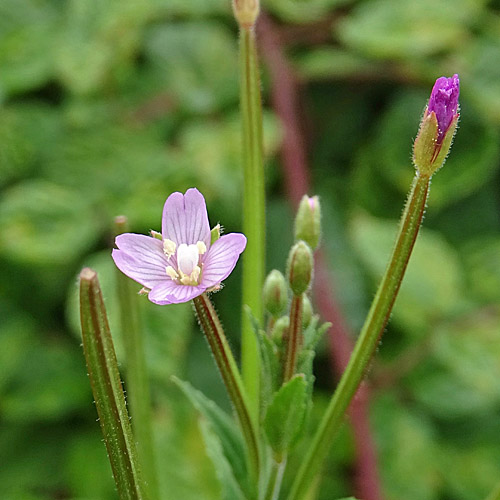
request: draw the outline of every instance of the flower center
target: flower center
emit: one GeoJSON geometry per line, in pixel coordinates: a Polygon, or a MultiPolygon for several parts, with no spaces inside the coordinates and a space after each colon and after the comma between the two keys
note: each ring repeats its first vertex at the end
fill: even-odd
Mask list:
{"type": "Polygon", "coordinates": [[[202,266],[201,257],[207,250],[204,242],[199,241],[195,244],[180,244],[177,249],[175,242],[165,238],[163,242],[163,249],[166,256],[169,257],[176,255],[177,259],[177,270],[170,266],[166,267],[166,274],[173,280],[179,284],[195,286],[199,284],[200,277],[203,265],[202,266]]]}

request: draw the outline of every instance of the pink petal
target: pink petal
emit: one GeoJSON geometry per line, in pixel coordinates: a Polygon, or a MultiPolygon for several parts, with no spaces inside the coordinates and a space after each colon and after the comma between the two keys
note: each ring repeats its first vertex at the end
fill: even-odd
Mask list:
{"type": "Polygon", "coordinates": [[[119,249],[112,252],[112,256],[118,268],[125,274],[146,287],[151,288],[163,281],[170,280],[165,271],[168,264],[167,260],[163,252],[162,243],[160,240],[147,236],[130,233],[126,233],[118,236],[115,241],[119,249]]]}
{"type": "Polygon", "coordinates": [[[180,285],[171,280],[161,283],[154,287],[148,295],[149,300],[154,303],[161,305],[173,304],[186,302],[202,294],[205,290],[205,288],[200,286],[196,286],[180,285]]]}
{"type": "Polygon", "coordinates": [[[162,226],[162,233],[163,237],[172,240],[178,245],[183,243],[188,244],[195,244],[199,241],[203,241],[209,249],[211,239],[209,223],[204,196],[195,188],[187,189],[186,195],[178,192],[171,194],[166,201],[163,209],[162,226]]]}
{"type": "Polygon", "coordinates": [[[202,285],[207,288],[217,285],[222,281],[227,278],[234,268],[241,253],[245,249],[247,240],[243,234],[237,233],[231,233],[223,236],[214,243],[210,249],[204,261],[202,279],[202,285]]]}

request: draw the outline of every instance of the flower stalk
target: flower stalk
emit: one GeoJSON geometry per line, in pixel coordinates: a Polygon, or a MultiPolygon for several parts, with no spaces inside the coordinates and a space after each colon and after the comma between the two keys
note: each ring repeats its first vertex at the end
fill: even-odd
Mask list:
{"type": "MultiPolygon", "coordinates": [[[[262,108],[260,90],[260,83],[254,27],[240,22],[240,103],[242,118],[244,191],[243,208],[243,231],[249,240],[243,259],[243,305],[249,306],[255,318],[261,323],[263,315],[261,292],[265,274],[265,192],[263,154],[262,108]]],[[[259,408],[260,362],[258,345],[248,315],[243,312],[242,317],[242,373],[245,386],[249,395],[252,413],[257,416],[259,408]]],[[[236,15],[238,11],[237,7],[243,8],[248,2],[240,0],[234,3],[236,15]]],[[[255,0],[251,0],[252,5],[259,6],[255,0]]]]}
{"type": "Polygon", "coordinates": [[[302,343],[302,321],[303,299],[303,294],[298,295],[294,295],[292,299],[290,313],[290,320],[288,332],[286,339],[285,354],[283,372],[283,383],[285,383],[293,377],[296,367],[297,359],[302,343]]]}
{"type": "Polygon", "coordinates": [[[250,411],[247,397],[239,371],[221,324],[216,312],[208,296],[204,293],[192,300],[201,327],[205,335],[238,418],[247,447],[250,464],[255,477],[258,478],[259,468],[259,447],[256,426],[250,411]]]}
{"type": "Polygon", "coordinates": [[[288,500],[299,500],[304,499],[330,448],[332,442],[344,419],[345,413],[365,373],[389,318],[409,260],[424,214],[430,183],[430,176],[421,175],[417,171],[400,223],[395,245],[390,260],[346,369],[333,396],[292,485],[288,500]]]}
{"type": "MultiPolygon", "coordinates": [[[[121,331],[125,349],[127,391],[132,420],[132,425],[143,470],[144,479],[148,490],[150,500],[159,499],[159,493],[157,477],[152,424],[151,399],[147,371],[146,358],[144,349],[143,334],[141,326],[139,304],[137,300],[137,293],[133,286],[133,282],[116,268],[117,292],[119,302],[121,331]]],[[[115,218],[115,235],[128,231],[128,223],[126,217],[120,216],[115,218]]]]}

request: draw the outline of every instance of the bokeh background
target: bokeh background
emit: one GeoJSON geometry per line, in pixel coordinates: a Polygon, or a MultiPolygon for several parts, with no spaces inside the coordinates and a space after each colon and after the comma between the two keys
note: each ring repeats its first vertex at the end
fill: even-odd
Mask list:
{"type": "MultiPolygon", "coordinates": [[[[285,187],[281,148],[286,129],[275,106],[281,83],[292,79],[296,93],[292,108],[300,127],[313,194],[320,194],[323,206],[324,247],[338,304],[351,331],[359,331],[387,258],[412,174],[411,143],[435,77],[459,73],[461,80],[461,122],[449,161],[434,178],[424,226],[389,326],[370,373],[370,419],[383,497],[392,500],[475,500],[484,498],[500,477],[500,205],[499,193],[500,55],[500,2],[492,0],[262,0],[265,22],[261,45],[266,153],[268,266],[282,269],[292,238],[293,211],[285,187]],[[285,60],[282,80],[268,71],[271,48],[285,60]]],[[[126,214],[135,233],[159,228],[162,205],[169,193],[197,186],[207,198],[211,223],[221,222],[228,232],[240,230],[242,185],[238,101],[237,31],[228,0],[0,0],[0,498],[8,500],[115,499],[116,495],[88,383],[80,342],[75,279],[83,265],[98,269],[120,358],[122,351],[116,311],[114,269],[110,258],[113,216],[126,214]]],[[[189,305],[156,307],[141,299],[155,414],[160,477],[165,499],[219,499],[221,489],[199,435],[198,416],[169,377],[173,374],[189,381],[227,409],[228,402],[189,305]]],[[[325,500],[352,494],[356,465],[351,428],[346,425],[330,456],[317,498],[325,500]]],[[[240,268],[214,298],[234,345],[238,349],[240,268]]],[[[316,361],[318,390],[312,419],[316,422],[334,388],[333,366],[325,339],[316,361]]]]}

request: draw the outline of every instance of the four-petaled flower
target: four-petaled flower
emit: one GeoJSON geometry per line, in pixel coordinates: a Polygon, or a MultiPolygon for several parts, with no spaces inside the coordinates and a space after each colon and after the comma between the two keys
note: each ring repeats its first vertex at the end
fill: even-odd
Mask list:
{"type": "Polygon", "coordinates": [[[148,296],[151,301],[161,305],[186,302],[200,295],[207,290],[217,289],[222,281],[227,278],[234,268],[241,253],[246,247],[246,237],[239,233],[232,233],[222,236],[211,244],[211,234],[204,197],[197,189],[191,188],[184,194],[177,192],[170,195],[166,201],[163,210],[161,234],[152,232],[152,236],[128,233],[120,235],[116,238],[117,249],[113,250],[112,256],[118,268],[125,274],[150,290],[148,296]]]}

